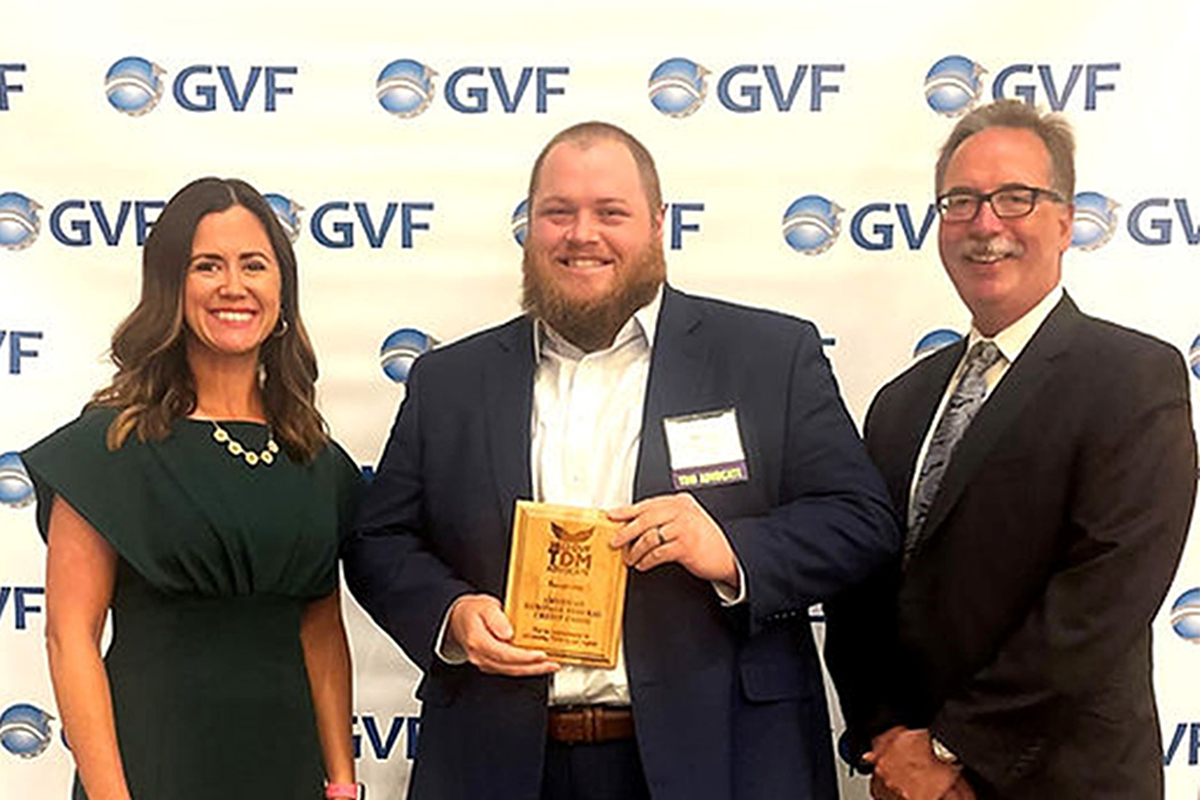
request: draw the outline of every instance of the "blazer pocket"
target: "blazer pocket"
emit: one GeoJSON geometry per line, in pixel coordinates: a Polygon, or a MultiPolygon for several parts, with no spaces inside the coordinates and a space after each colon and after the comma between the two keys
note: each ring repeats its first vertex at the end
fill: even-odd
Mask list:
{"type": "Polygon", "coordinates": [[[743,663],[740,668],[740,678],[744,697],[750,702],[765,702],[806,699],[814,695],[813,680],[806,674],[810,671],[803,665],[792,659],[779,663],[743,663]]]}
{"type": "Polygon", "coordinates": [[[806,619],[802,625],[788,624],[771,627],[745,642],[739,657],[739,675],[744,697],[751,702],[764,702],[805,699],[823,694],[824,688],[822,682],[819,663],[806,619]]]}

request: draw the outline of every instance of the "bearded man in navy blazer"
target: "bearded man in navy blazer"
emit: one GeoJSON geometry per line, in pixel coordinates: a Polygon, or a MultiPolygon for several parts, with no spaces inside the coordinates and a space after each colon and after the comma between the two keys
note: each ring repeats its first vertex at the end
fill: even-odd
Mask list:
{"type": "Polygon", "coordinates": [[[531,171],[522,317],[419,357],[346,559],[348,583],[364,608],[422,669],[422,720],[409,797],[443,800],[598,798],[681,800],[741,798],[833,800],[836,793],[829,724],[808,607],[866,579],[898,558],[900,537],[884,488],[843,406],[815,327],[792,317],[687,295],[665,285],[662,197],[653,161],[643,145],[614,125],[584,122],[553,137],[531,171]],[[501,604],[516,499],[603,508],[623,524],[611,543],[631,566],[617,669],[561,667],[541,652],[516,647],[501,604]],[[669,452],[663,421],[683,425],[708,412],[707,420],[746,466],[718,472],[735,481],[677,493],[671,476],[686,460],[669,452]]]}
{"type": "Polygon", "coordinates": [[[867,444],[908,524],[903,568],[828,606],[826,653],[849,727],[842,752],[873,764],[872,793],[879,800],[957,798],[1025,800],[1149,800],[1162,797],[1162,751],[1152,685],[1150,624],[1165,595],[1181,554],[1196,488],[1196,455],[1185,366],[1176,349],[1141,333],[1086,316],[1060,288],[1061,258],[1071,242],[1074,192],[1073,137],[1066,121],[1011,100],[971,111],[952,131],[937,165],[939,248],[944,267],[974,319],[968,338],[917,363],[877,393],[865,423],[867,444]]]}

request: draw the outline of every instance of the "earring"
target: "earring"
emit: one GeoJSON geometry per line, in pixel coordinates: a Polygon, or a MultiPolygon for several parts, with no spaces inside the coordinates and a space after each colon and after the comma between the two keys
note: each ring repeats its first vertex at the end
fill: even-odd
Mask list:
{"type": "Polygon", "coordinates": [[[281,316],[275,330],[273,331],[272,336],[276,338],[281,338],[289,331],[290,326],[286,318],[281,316]]]}

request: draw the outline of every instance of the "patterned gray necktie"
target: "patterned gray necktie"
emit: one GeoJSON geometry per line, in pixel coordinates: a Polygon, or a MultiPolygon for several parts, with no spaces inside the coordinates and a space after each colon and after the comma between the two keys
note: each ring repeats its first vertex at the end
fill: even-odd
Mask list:
{"type": "Polygon", "coordinates": [[[971,348],[960,380],[950,396],[929,444],[910,506],[904,558],[906,564],[921,540],[922,528],[933,499],[937,492],[954,449],[982,405],[986,395],[985,372],[1001,358],[1002,354],[993,342],[984,340],[978,342],[971,348]]]}

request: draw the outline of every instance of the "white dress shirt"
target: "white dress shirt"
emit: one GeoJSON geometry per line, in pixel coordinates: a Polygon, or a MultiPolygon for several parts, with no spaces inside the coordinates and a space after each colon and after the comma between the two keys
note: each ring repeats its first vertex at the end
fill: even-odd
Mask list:
{"type": "MultiPolygon", "coordinates": [[[[582,351],[540,320],[535,326],[534,342],[536,363],[531,424],[531,472],[534,501],[606,509],[632,502],[645,396],[656,325],[662,298],[661,287],[654,300],[634,313],[606,349],[590,353],[582,351]]],[[[566,665],[553,676],[550,689],[551,705],[590,704],[629,705],[630,697],[622,643],[614,670],[566,665]]]]}

